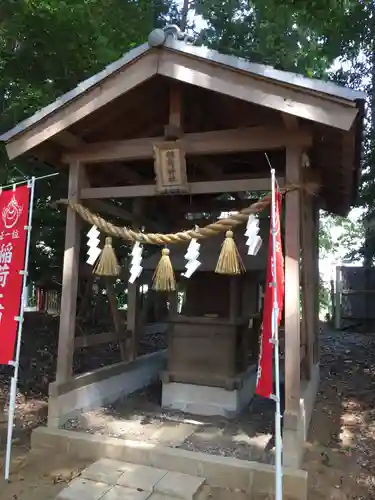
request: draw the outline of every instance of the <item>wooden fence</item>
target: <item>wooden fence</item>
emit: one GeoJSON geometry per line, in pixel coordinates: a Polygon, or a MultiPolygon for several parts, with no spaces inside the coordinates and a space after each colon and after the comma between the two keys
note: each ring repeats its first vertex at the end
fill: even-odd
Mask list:
{"type": "Polygon", "coordinates": [[[335,318],[335,327],[339,329],[351,323],[373,321],[375,320],[375,268],[368,268],[357,266],[338,266],[336,269],[336,276],[334,306],[335,318]]]}

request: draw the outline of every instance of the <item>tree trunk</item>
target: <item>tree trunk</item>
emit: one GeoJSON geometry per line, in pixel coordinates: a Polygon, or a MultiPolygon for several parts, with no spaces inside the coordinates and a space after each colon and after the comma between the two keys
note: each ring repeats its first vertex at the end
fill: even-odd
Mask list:
{"type": "Polygon", "coordinates": [[[187,22],[189,10],[189,0],[184,0],[183,3],[183,5],[181,13],[181,19],[180,28],[182,32],[185,32],[187,26],[187,22]]]}

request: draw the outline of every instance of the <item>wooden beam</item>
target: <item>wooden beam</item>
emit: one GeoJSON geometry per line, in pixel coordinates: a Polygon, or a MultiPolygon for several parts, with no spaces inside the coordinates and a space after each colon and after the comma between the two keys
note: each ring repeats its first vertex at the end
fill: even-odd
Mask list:
{"type": "MultiPolygon", "coordinates": [[[[103,200],[92,199],[88,199],[85,203],[88,207],[97,212],[101,214],[106,213],[115,217],[117,217],[123,220],[132,222],[133,221],[137,222],[139,226],[144,225],[149,228],[153,228],[156,232],[160,230],[160,225],[154,220],[149,219],[143,216],[137,216],[127,210],[112,203],[101,201],[103,200]],[[135,217],[138,217],[136,221],[135,217]]],[[[53,203],[51,203],[51,206],[55,204],[68,204],[68,199],[67,198],[63,199],[60,199],[53,203]]]]}
{"type": "Polygon", "coordinates": [[[183,89],[180,83],[174,81],[170,81],[169,108],[169,123],[165,127],[165,139],[170,140],[176,140],[182,136],[182,124],[183,102],[183,89]]]}
{"type": "MultiPolygon", "coordinates": [[[[190,190],[188,195],[193,195],[215,193],[226,193],[248,191],[268,191],[270,186],[270,182],[269,178],[262,178],[260,179],[243,179],[215,181],[195,182],[189,184],[190,190]]],[[[83,188],[81,191],[81,199],[102,198],[127,198],[148,197],[159,196],[154,185],[141,185],[139,186],[119,186],[109,187],[83,188]]],[[[284,178],[277,178],[280,186],[284,186],[284,178]]]]}
{"type": "MultiPolygon", "coordinates": [[[[279,127],[260,126],[255,127],[185,134],[183,138],[186,154],[191,155],[201,155],[220,154],[277,149],[282,149],[292,141],[303,146],[310,146],[313,138],[308,130],[301,130],[292,135],[285,128],[279,127]]],[[[62,161],[67,164],[76,159],[86,163],[100,163],[110,161],[145,159],[150,159],[154,157],[153,144],[164,141],[165,137],[149,137],[136,139],[102,142],[91,144],[68,154],[63,155],[62,161]]]]}
{"type": "MultiPolygon", "coordinates": [[[[75,150],[86,147],[88,145],[83,139],[68,131],[64,130],[58,134],[52,140],[69,150],[75,150]]],[[[137,184],[142,183],[143,177],[136,171],[124,165],[118,165],[118,170],[121,174],[125,174],[126,179],[131,183],[137,184]]]]}
{"type": "Polygon", "coordinates": [[[63,146],[68,149],[76,149],[85,146],[86,144],[84,140],[72,133],[66,130],[64,130],[60,132],[60,133],[53,137],[53,142],[55,142],[63,146]]]}
{"type": "Polygon", "coordinates": [[[240,210],[244,208],[249,206],[257,200],[254,198],[250,199],[246,198],[243,198],[231,200],[213,199],[215,198],[201,200],[199,198],[189,201],[187,201],[179,207],[179,211],[181,214],[203,212],[212,212],[233,211],[240,210]]]}
{"type": "Polygon", "coordinates": [[[120,338],[116,332],[106,332],[98,334],[86,335],[76,336],[74,344],[74,348],[75,350],[96,345],[113,342],[117,342],[122,339],[124,342],[129,335],[129,332],[122,332],[120,338]]]}
{"type": "Polygon", "coordinates": [[[183,90],[181,85],[175,82],[171,82],[170,93],[170,99],[169,120],[169,124],[177,127],[181,127],[182,123],[182,111],[183,113],[182,104],[183,95],[182,97],[183,90]]]}
{"type": "Polygon", "coordinates": [[[170,51],[164,51],[160,54],[157,72],[162,75],[182,82],[200,87],[279,111],[294,115],[311,121],[328,125],[343,130],[349,130],[353,123],[358,112],[354,103],[317,93],[307,89],[302,89],[295,86],[252,75],[246,72],[228,68],[205,60],[200,60],[187,54],[178,53],[170,51]]]}
{"type": "Polygon", "coordinates": [[[221,178],[222,177],[222,173],[223,171],[221,166],[214,163],[214,162],[208,160],[206,161],[199,161],[198,164],[198,168],[204,172],[210,177],[217,180],[221,178]]]}
{"type": "MultiPolygon", "coordinates": [[[[56,382],[63,383],[67,381],[72,377],[76,314],[79,268],[80,240],[80,234],[81,220],[76,212],[68,207],[67,214],[64,257],[63,268],[63,275],[61,301],[61,308],[58,347],[57,365],[56,382]]],[[[77,160],[70,165],[68,194],[70,199],[75,201],[79,201],[79,194],[84,175],[83,167],[77,160]]]]}
{"type": "Polygon", "coordinates": [[[145,55],[133,61],[106,79],[100,82],[100,85],[94,85],[85,92],[82,92],[76,99],[72,100],[66,105],[60,108],[55,112],[49,114],[23,133],[18,135],[7,143],[6,148],[9,159],[13,159],[30,150],[39,144],[51,138],[75,123],[104,106],[126,92],[155,75],[157,68],[157,54],[153,52],[145,55]]]}
{"type": "MultiPolygon", "coordinates": [[[[300,190],[290,192],[286,194],[285,235],[285,355],[285,411],[300,416],[300,410],[300,287],[300,190]]],[[[299,185],[301,181],[301,161],[302,151],[299,146],[289,146],[286,151],[286,182],[299,185]]]]}
{"type": "Polygon", "coordinates": [[[92,199],[92,200],[87,201],[87,205],[98,212],[103,213],[103,212],[126,221],[133,221],[134,215],[129,211],[117,206],[112,203],[106,202],[99,200],[92,199]]]}
{"type": "Polygon", "coordinates": [[[299,125],[298,122],[298,117],[297,117],[294,115],[282,112],[281,115],[282,115],[282,119],[286,128],[287,129],[291,131],[292,130],[298,130],[299,125]]]}

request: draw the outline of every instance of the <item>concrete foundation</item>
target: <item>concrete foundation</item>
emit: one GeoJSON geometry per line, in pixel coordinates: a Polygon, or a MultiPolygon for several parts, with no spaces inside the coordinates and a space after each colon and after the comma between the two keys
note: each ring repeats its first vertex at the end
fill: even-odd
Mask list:
{"type": "Polygon", "coordinates": [[[89,373],[78,376],[63,384],[51,383],[49,389],[48,420],[48,427],[58,427],[62,425],[70,418],[76,416],[79,412],[94,409],[117,400],[149,385],[159,378],[166,365],[166,351],[162,351],[143,356],[133,361],[120,363],[99,369],[89,373]]]}
{"type": "Polygon", "coordinates": [[[301,381],[301,390],[302,396],[300,399],[300,415],[284,415],[283,438],[283,461],[285,466],[296,468],[300,467],[302,463],[304,454],[304,446],[306,441],[309,428],[314,407],[320,379],[320,373],[319,364],[313,365],[310,381],[301,381]]]}
{"type": "MultiPolygon", "coordinates": [[[[241,498],[251,499],[256,495],[274,495],[275,471],[274,466],[252,461],[240,460],[233,458],[212,455],[153,445],[148,443],[128,441],[102,436],[49,428],[39,428],[33,431],[31,439],[32,452],[44,455],[50,451],[54,453],[65,453],[94,461],[103,458],[107,458],[169,471],[182,473],[206,479],[206,483],[212,488],[227,489],[225,498],[236,499],[236,491],[244,494],[241,498]]],[[[294,500],[307,500],[307,472],[286,467],[283,471],[283,482],[284,496],[294,500]]]]}
{"type": "Polygon", "coordinates": [[[170,409],[182,411],[192,414],[208,416],[216,416],[233,417],[249,404],[255,393],[256,377],[256,365],[250,367],[243,376],[238,389],[230,391],[223,388],[172,382],[163,382],[162,397],[162,407],[170,409]]]}

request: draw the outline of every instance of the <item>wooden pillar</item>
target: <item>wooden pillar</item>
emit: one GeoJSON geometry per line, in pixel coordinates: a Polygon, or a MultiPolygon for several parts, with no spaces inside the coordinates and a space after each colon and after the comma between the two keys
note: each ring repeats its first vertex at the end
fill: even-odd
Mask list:
{"type": "MultiPolygon", "coordinates": [[[[127,331],[132,333],[126,342],[126,351],[128,360],[132,360],[136,358],[138,353],[139,335],[138,336],[139,324],[139,287],[138,280],[134,283],[128,283],[127,306],[127,331]]],[[[132,220],[138,221],[142,215],[143,207],[143,198],[135,198],[133,202],[133,207],[132,211],[134,219],[132,220]]],[[[138,230],[140,226],[135,222],[133,225],[133,229],[138,230]]]]}
{"type": "Polygon", "coordinates": [[[316,288],[315,284],[316,280],[315,261],[314,220],[314,209],[312,197],[304,191],[301,195],[301,212],[302,216],[301,221],[301,251],[302,257],[301,261],[302,267],[302,309],[305,351],[305,358],[302,365],[305,379],[310,379],[314,362],[314,346],[316,322],[315,314],[316,300],[316,288]]]}
{"type": "Polygon", "coordinates": [[[139,288],[136,282],[132,284],[128,282],[127,307],[127,331],[131,333],[131,337],[127,339],[126,348],[126,355],[128,360],[132,360],[137,357],[138,345],[138,302],[139,288]]]}
{"type": "Polygon", "coordinates": [[[319,260],[319,213],[318,200],[314,199],[313,208],[314,234],[314,271],[315,277],[314,281],[315,291],[315,307],[314,312],[315,324],[315,331],[314,346],[313,355],[314,363],[317,363],[319,360],[319,344],[320,322],[319,314],[320,302],[320,283],[319,260]]]}
{"type": "MultiPolygon", "coordinates": [[[[67,212],[64,256],[61,301],[60,326],[59,330],[58,351],[56,380],[58,384],[68,381],[72,376],[75,332],[79,266],[80,242],[80,235],[81,221],[78,214],[68,207],[67,212]]],[[[74,201],[78,201],[83,177],[83,167],[78,160],[70,164],[69,179],[68,197],[74,201]]]]}
{"type": "Polygon", "coordinates": [[[169,311],[168,315],[169,319],[171,319],[175,317],[178,313],[178,290],[171,292],[168,295],[169,307],[169,311]]]}
{"type": "MultiPolygon", "coordinates": [[[[300,204],[300,190],[295,190],[286,194],[285,249],[285,412],[299,415],[300,393],[300,204]]],[[[301,181],[301,151],[300,147],[292,145],[286,148],[286,183],[299,185],[301,181]]]]}
{"type": "Polygon", "coordinates": [[[127,360],[126,345],[126,340],[124,340],[122,320],[121,319],[121,315],[118,309],[117,299],[114,287],[114,282],[110,278],[106,278],[105,283],[109,305],[113,321],[114,330],[117,340],[119,344],[121,359],[123,361],[127,360]]]}

